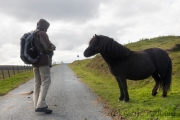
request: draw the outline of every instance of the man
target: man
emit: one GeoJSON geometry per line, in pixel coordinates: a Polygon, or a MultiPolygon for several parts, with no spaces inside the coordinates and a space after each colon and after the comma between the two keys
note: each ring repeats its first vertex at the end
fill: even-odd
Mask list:
{"type": "Polygon", "coordinates": [[[55,50],[55,46],[53,45],[49,39],[48,35],[46,33],[48,28],[50,24],[45,20],[44,19],[40,19],[37,23],[37,26],[35,32],[35,38],[34,42],[36,47],[38,51],[42,53],[40,58],[37,63],[33,64],[33,68],[34,76],[35,80],[33,81],[35,82],[34,87],[34,93],[33,97],[34,101],[35,112],[43,112],[47,114],[53,113],[52,112],[52,110],[48,109],[48,107],[45,100],[49,87],[51,83],[50,69],[52,60],[53,50],[55,50]]]}

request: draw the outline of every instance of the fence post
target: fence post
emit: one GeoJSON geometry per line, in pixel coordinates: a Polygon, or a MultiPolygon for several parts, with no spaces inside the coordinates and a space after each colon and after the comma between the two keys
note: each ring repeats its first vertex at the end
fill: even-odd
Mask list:
{"type": "Polygon", "coordinates": [[[14,65],[13,68],[13,74],[15,75],[14,65]]]}
{"type": "Polygon", "coordinates": [[[29,65],[29,69],[31,72],[31,65],[29,65]]]}
{"type": "Polygon", "coordinates": [[[2,72],[3,79],[5,79],[3,69],[2,72]]]}
{"type": "Polygon", "coordinates": [[[28,66],[26,64],[26,71],[28,71],[28,66]]]}
{"type": "Polygon", "coordinates": [[[10,79],[10,77],[9,68],[8,69],[8,73],[10,79]]]}
{"type": "Polygon", "coordinates": [[[31,72],[31,65],[29,65],[29,69],[31,72]]]}
{"type": "Polygon", "coordinates": [[[17,64],[17,70],[19,74],[19,69],[17,64]]]}

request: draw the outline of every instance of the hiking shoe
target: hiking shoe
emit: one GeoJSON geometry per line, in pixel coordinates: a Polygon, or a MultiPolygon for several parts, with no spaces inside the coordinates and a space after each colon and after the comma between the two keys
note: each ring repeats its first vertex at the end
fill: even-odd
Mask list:
{"type": "Polygon", "coordinates": [[[51,114],[52,112],[52,110],[51,110],[46,107],[42,108],[38,108],[34,111],[37,112],[44,112],[46,114],[51,114]]]}

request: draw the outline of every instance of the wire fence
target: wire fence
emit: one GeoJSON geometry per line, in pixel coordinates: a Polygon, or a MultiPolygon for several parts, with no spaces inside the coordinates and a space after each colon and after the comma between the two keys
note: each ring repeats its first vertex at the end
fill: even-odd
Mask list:
{"type": "Polygon", "coordinates": [[[17,74],[21,72],[27,71],[31,71],[32,70],[32,66],[30,65],[0,65],[0,71],[1,71],[0,75],[0,79],[10,78],[12,76],[17,74]]]}

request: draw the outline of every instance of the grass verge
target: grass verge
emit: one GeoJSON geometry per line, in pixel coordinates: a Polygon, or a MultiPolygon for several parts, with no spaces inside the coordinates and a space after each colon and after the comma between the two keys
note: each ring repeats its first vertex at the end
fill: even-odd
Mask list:
{"type": "Polygon", "coordinates": [[[0,81],[0,96],[7,94],[7,93],[15,88],[16,88],[20,85],[30,80],[33,76],[33,71],[25,71],[27,72],[22,72],[13,76],[12,77],[1,80],[0,81]]]}
{"type": "Polygon", "coordinates": [[[151,77],[145,80],[141,81],[129,81],[128,79],[128,89],[130,98],[130,102],[126,103],[121,102],[117,101],[119,96],[119,89],[117,83],[112,75],[101,73],[101,71],[89,69],[86,67],[92,60],[88,59],[90,60],[86,60],[76,61],[69,65],[76,74],[80,77],[83,82],[89,86],[92,90],[94,92],[99,96],[106,102],[108,103],[115,113],[120,115],[129,120],[180,120],[180,104],[179,100],[180,96],[178,86],[179,82],[178,81],[179,77],[175,76],[172,77],[173,81],[172,86],[173,86],[171,90],[168,94],[168,97],[164,98],[161,97],[162,91],[158,91],[160,92],[155,97],[151,96],[151,91],[154,85],[154,81],[151,77]]]}

